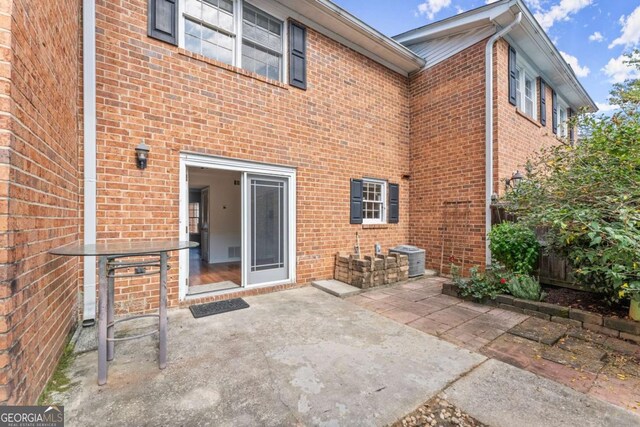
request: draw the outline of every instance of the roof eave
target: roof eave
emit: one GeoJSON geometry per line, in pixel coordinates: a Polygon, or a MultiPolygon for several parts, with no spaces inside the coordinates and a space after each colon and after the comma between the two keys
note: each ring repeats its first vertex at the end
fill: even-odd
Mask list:
{"type": "Polygon", "coordinates": [[[573,86],[580,94],[583,101],[579,107],[585,107],[591,112],[595,112],[599,109],[589,94],[580,82],[575,74],[574,70],[569,65],[553,42],[551,41],[546,32],[531,13],[522,0],[515,0],[515,5],[518,11],[522,11],[525,18],[525,22],[533,27],[534,31],[530,36],[539,40],[545,45],[548,58],[564,70],[565,76],[569,77],[573,86]]]}
{"type": "Polygon", "coordinates": [[[376,30],[329,0],[276,0],[282,5],[288,9],[291,17],[312,28],[340,42],[379,63],[401,74],[406,76],[422,68],[426,64],[423,59],[401,44],[376,30]]]}

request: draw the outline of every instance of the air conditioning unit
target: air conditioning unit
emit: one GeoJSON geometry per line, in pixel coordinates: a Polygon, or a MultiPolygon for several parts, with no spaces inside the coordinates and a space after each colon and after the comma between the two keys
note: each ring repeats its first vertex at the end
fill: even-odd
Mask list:
{"type": "Polygon", "coordinates": [[[420,276],[425,274],[425,265],[426,251],[417,247],[408,245],[401,245],[390,249],[389,252],[394,253],[403,254],[408,256],[409,268],[408,277],[415,277],[420,276]]]}

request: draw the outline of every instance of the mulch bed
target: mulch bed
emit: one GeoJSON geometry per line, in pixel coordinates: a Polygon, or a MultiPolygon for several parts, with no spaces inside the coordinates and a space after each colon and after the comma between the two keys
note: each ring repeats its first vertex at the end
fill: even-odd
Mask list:
{"type": "Polygon", "coordinates": [[[406,416],[392,425],[392,427],[425,427],[429,426],[436,427],[486,427],[486,426],[470,416],[464,413],[457,408],[440,397],[435,397],[412,413],[406,416]]]}
{"type": "Polygon", "coordinates": [[[543,286],[543,290],[547,293],[544,302],[593,312],[605,316],[613,316],[621,318],[628,318],[629,305],[624,303],[608,305],[598,294],[566,288],[551,286],[543,286]]]}

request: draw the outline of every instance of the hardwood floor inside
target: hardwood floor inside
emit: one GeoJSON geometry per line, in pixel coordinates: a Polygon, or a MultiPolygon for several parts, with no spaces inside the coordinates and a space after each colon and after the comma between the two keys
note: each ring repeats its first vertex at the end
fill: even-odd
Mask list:
{"type": "Polygon", "coordinates": [[[200,259],[200,248],[190,248],[189,277],[189,286],[200,286],[213,284],[223,282],[231,282],[238,286],[241,284],[241,263],[237,262],[214,264],[208,264],[200,259]]]}

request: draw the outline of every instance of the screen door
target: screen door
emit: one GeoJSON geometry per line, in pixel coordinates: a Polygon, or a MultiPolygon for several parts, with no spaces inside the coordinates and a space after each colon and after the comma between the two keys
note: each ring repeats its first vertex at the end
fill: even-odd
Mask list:
{"type": "Polygon", "coordinates": [[[249,263],[247,284],[250,285],[280,281],[288,279],[288,247],[289,243],[288,228],[288,179],[257,175],[248,175],[248,186],[246,206],[248,210],[247,221],[247,233],[249,248],[249,263]]]}

